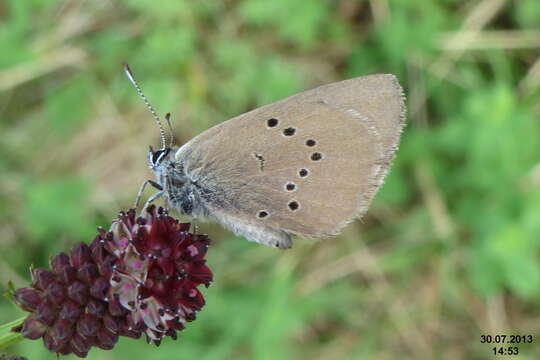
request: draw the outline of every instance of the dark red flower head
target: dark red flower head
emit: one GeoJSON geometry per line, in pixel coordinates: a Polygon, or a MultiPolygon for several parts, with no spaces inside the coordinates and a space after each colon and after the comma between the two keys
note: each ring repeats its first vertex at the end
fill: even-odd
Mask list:
{"type": "Polygon", "coordinates": [[[176,331],[184,329],[185,323],[195,319],[195,314],[206,304],[198,286],[202,284],[208,286],[212,280],[212,273],[204,262],[209,243],[207,236],[189,233],[189,224],[181,223],[171,217],[161,208],[150,206],[142,216],[137,217],[134,209],[122,214],[113,222],[109,231],[98,229],[99,233],[89,246],[81,243],[74,246],[69,255],[61,253],[51,259],[51,270],[37,269],[32,270],[32,287],[17,289],[14,294],[17,302],[23,309],[32,313],[25,321],[20,330],[23,336],[32,339],[42,338],[46,346],[50,351],[62,354],[74,353],[83,358],[93,345],[105,349],[112,349],[121,335],[137,338],[143,333],[158,346],[163,337],[168,335],[176,340],[176,331]]]}

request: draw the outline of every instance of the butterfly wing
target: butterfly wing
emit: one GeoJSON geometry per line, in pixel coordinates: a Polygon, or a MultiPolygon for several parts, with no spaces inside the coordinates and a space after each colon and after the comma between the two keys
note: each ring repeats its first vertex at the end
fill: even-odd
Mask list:
{"type": "Polygon", "coordinates": [[[224,225],[251,240],[274,246],[291,247],[289,234],[314,237],[335,236],[343,226],[366,211],[377,190],[382,184],[398,145],[404,122],[405,105],[402,90],[394,75],[378,74],[351,79],[315,88],[233,118],[202,133],[180,148],[176,155],[177,161],[183,161],[186,173],[193,177],[206,191],[205,204],[211,214],[224,225]]]}

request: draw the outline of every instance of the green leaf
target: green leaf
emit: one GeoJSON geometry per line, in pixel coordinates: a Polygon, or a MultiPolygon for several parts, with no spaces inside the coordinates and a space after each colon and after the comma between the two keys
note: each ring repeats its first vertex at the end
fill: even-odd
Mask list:
{"type": "Polygon", "coordinates": [[[53,180],[47,180],[42,179],[38,182],[27,183],[25,187],[26,203],[24,218],[24,222],[33,237],[43,239],[49,237],[57,236],[60,234],[74,239],[78,238],[88,240],[84,238],[93,232],[94,225],[84,219],[87,219],[85,203],[89,189],[87,182],[77,178],[64,178],[53,180]]]}
{"type": "Polygon", "coordinates": [[[22,32],[0,27],[0,48],[5,49],[9,49],[9,51],[3,52],[2,56],[0,56],[0,69],[8,68],[32,59],[32,53],[28,48],[26,42],[24,42],[24,33],[22,32]]]}
{"type": "MultiPolygon", "coordinates": [[[[158,21],[160,22],[169,21],[182,18],[190,15],[190,6],[188,1],[184,0],[161,0],[158,5],[154,0],[125,0],[124,3],[129,7],[138,12],[141,17],[145,18],[149,18],[153,21],[158,21]]],[[[177,26],[175,29],[179,29],[177,26]]]]}
{"type": "Polygon", "coordinates": [[[410,200],[411,192],[404,178],[404,172],[397,164],[393,164],[392,169],[385,179],[385,182],[376,198],[373,206],[377,206],[378,203],[385,203],[386,206],[393,206],[397,207],[404,204],[410,200]]]}
{"type": "Polygon", "coordinates": [[[95,88],[93,82],[88,77],[82,76],[76,76],[59,88],[50,88],[46,96],[46,108],[47,120],[50,126],[50,130],[60,136],[66,136],[74,131],[80,126],[86,122],[91,111],[93,94],[95,94],[95,88]]]}
{"type": "Polygon", "coordinates": [[[159,68],[162,75],[170,78],[172,74],[185,67],[192,59],[196,54],[196,49],[198,38],[194,28],[190,27],[174,27],[166,25],[155,25],[144,37],[136,51],[133,59],[130,63],[141,71],[145,71],[148,73],[156,73],[156,68],[159,68]]]}
{"type": "Polygon", "coordinates": [[[263,0],[251,0],[243,2],[240,8],[240,12],[247,22],[255,25],[262,26],[270,25],[276,30],[283,40],[288,41],[302,48],[307,48],[315,45],[324,33],[324,25],[328,20],[329,11],[327,2],[318,0],[305,0],[301,2],[284,0],[275,0],[270,2],[263,0]]]}
{"type": "Polygon", "coordinates": [[[490,254],[489,250],[483,244],[473,247],[473,248],[469,255],[468,262],[468,274],[474,289],[480,294],[486,297],[492,296],[501,291],[504,285],[504,275],[502,271],[502,264],[490,254]]]}
{"type": "Polygon", "coordinates": [[[257,104],[262,105],[267,104],[289,96],[301,90],[304,78],[301,70],[294,66],[274,57],[270,57],[261,61],[260,68],[264,70],[258,72],[254,83],[252,85],[253,90],[258,89],[257,94],[257,104]]]}
{"type": "Polygon", "coordinates": [[[395,1],[391,10],[391,16],[383,23],[378,24],[375,30],[374,39],[379,45],[380,49],[384,52],[383,57],[390,65],[392,72],[399,73],[403,72],[403,67],[411,55],[420,56],[428,55],[436,49],[437,41],[437,34],[444,29],[445,23],[445,18],[442,14],[441,9],[435,2],[430,2],[414,0],[412,1],[395,1]],[[418,21],[421,17],[422,21],[418,21]]]}
{"type": "Polygon", "coordinates": [[[540,27],[540,3],[536,0],[521,0],[516,2],[512,8],[514,12],[514,15],[517,21],[522,27],[534,29],[540,27]]]}
{"type": "Polygon", "coordinates": [[[509,288],[522,298],[527,299],[533,299],[540,294],[540,269],[536,255],[532,252],[520,254],[520,256],[509,256],[505,265],[505,275],[509,288]]]}
{"type": "Polygon", "coordinates": [[[509,223],[505,225],[500,224],[492,229],[489,234],[476,248],[472,254],[470,266],[473,285],[482,293],[487,296],[501,290],[504,285],[521,297],[528,298],[540,294],[540,267],[534,254],[538,249],[537,244],[528,237],[521,226],[509,223]]]}

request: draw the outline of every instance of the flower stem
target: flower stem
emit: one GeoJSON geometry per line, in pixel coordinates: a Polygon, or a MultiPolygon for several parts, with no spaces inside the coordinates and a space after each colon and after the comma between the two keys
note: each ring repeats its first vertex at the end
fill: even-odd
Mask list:
{"type": "Polygon", "coordinates": [[[26,316],[10,322],[2,325],[0,325],[0,350],[2,350],[9,346],[10,346],[24,339],[23,338],[20,332],[12,332],[11,329],[15,327],[20,326],[26,318],[26,316]]]}

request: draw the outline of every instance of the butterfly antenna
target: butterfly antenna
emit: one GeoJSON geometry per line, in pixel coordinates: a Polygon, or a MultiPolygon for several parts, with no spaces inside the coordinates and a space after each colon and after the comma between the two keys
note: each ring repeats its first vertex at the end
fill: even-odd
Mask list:
{"type": "Polygon", "coordinates": [[[165,132],[163,128],[162,124],[156,112],[149,102],[147,98],[142,91],[140,87],[135,79],[133,74],[127,63],[124,66],[124,71],[129,80],[135,88],[138,94],[144,102],[147,107],[151,113],[159,128],[162,145],[162,148],[165,148],[166,144],[165,132]]]}
{"type": "Polygon", "coordinates": [[[171,119],[171,114],[169,113],[168,112],[165,116],[165,118],[167,122],[169,129],[169,134],[170,140],[169,147],[172,147],[174,143],[174,134],[173,132],[170,117],[171,119]]]}

